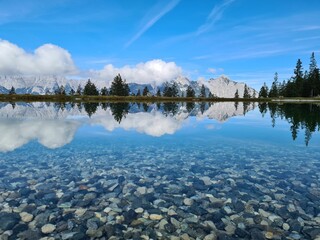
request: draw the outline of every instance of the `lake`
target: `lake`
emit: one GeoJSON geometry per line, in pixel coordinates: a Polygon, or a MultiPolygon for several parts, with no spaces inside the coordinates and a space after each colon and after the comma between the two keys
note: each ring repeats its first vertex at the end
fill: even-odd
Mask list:
{"type": "Polygon", "coordinates": [[[313,104],[287,104],[222,102],[218,103],[150,103],[0,103],[0,239],[184,239],[320,239],[320,117],[320,106],[313,104]]]}

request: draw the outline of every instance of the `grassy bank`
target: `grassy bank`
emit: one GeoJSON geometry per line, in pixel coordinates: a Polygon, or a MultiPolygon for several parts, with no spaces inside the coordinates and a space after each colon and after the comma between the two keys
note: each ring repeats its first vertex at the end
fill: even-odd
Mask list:
{"type": "Polygon", "coordinates": [[[52,95],[42,95],[20,94],[9,95],[7,94],[0,94],[0,102],[271,102],[269,101],[276,102],[315,102],[320,103],[320,98],[206,98],[196,97],[192,98],[184,97],[160,97],[152,96],[150,97],[144,96],[86,96],[81,95],[81,96],[52,95]]]}
{"type": "Polygon", "coordinates": [[[149,97],[145,96],[124,96],[126,97],[118,96],[76,96],[54,95],[40,95],[18,94],[11,95],[5,94],[0,94],[0,101],[5,102],[22,102],[20,101],[27,102],[98,102],[96,101],[103,102],[220,102],[224,101],[231,102],[237,101],[241,102],[245,101],[252,102],[261,101],[265,102],[271,99],[262,99],[252,98],[248,99],[240,98],[237,99],[233,98],[206,98],[196,97],[192,98],[184,97],[157,97],[153,96],[149,97]]]}

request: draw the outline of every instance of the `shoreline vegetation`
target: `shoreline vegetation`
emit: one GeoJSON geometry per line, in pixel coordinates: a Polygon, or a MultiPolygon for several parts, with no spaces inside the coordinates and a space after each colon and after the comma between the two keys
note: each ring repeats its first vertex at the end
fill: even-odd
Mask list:
{"type": "Polygon", "coordinates": [[[105,96],[97,95],[99,96],[85,95],[43,95],[21,94],[0,94],[0,102],[17,102],[21,101],[26,102],[85,102],[146,102],[282,102],[313,102],[320,103],[320,97],[291,97],[263,98],[229,98],[207,97],[175,97],[153,96],[105,96]]]}

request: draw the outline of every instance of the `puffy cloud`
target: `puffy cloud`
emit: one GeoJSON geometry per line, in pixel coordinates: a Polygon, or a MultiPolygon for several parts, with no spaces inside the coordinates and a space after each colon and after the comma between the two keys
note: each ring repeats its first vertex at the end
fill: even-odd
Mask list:
{"type": "Polygon", "coordinates": [[[34,53],[28,53],[23,49],[14,44],[13,44],[8,41],[0,39],[0,74],[12,74],[35,75],[52,75],[50,74],[60,75],[71,74],[76,72],[76,68],[69,52],[62,48],[52,44],[46,44],[41,46],[34,51],[34,53]]]}
{"type": "Polygon", "coordinates": [[[28,121],[8,119],[5,119],[0,121],[0,152],[5,152],[12,151],[22,146],[35,139],[44,146],[52,149],[61,147],[71,142],[78,127],[79,123],[72,121],[45,120],[36,120],[28,121]]]}
{"type": "Polygon", "coordinates": [[[173,62],[166,62],[159,59],[148,61],[144,63],[140,63],[134,66],[129,66],[127,65],[123,67],[119,68],[116,67],[111,64],[106,65],[101,71],[91,70],[91,73],[95,78],[108,80],[111,81],[119,72],[122,77],[126,79],[128,83],[132,82],[136,83],[145,84],[152,83],[157,85],[162,83],[168,81],[172,80],[182,75],[182,68],[178,66],[173,62]]]}

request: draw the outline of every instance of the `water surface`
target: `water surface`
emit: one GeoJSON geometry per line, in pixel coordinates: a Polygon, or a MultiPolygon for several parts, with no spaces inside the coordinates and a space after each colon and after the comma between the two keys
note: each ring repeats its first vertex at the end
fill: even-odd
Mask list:
{"type": "Polygon", "coordinates": [[[1,103],[0,111],[0,234],[11,239],[37,239],[50,236],[57,239],[219,239],[315,239],[320,233],[320,168],[319,105],[282,105],[249,103],[157,104],[137,104],[133,103],[105,104],[1,103]]]}

